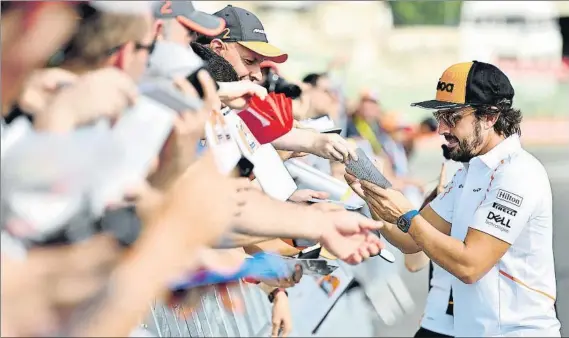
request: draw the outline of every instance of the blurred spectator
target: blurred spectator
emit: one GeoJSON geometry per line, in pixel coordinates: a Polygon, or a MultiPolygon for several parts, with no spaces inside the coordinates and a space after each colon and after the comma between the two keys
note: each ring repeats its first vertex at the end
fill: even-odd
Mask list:
{"type": "Polygon", "coordinates": [[[192,42],[196,40],[198,33],[209,35],[217,35],[221,33],[225,27],[225,21],[212,15],[195,10],[192,1],[155,1],[153,8],[157,35],[159,40],[165,40],[174,42],[184,46],[188,46],[192,42]]]}
{"type": "Polygon", "coordinates": [[[336,92],[332,87],[332,83],[328,75],[324,73],[312,73],[307,75],[303,78],[302,82],[308,85],[306,90],[303,91],[304,95],[308,95],[309,106],[306,118],[316,118],[324,116],[330,117],[333,121],[337,121],[339,117],[339,110],[340,108],[339,99],[336,92]]]}

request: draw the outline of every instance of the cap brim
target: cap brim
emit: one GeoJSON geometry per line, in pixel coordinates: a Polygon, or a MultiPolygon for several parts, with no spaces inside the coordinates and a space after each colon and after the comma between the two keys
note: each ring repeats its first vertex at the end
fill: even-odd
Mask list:
{"type": "Polygon", "coordinates": [[[428,100],[430,101],[426,101],[414,103],[411,104],[412,107],[417,107],[425,109],[434,110],[450,109],[454,109],[463,108],[469,106],[468,104],[463,104],[443,101],[435,100],[428,100]]]}
{"type": "Polygon", "coordinates": [[[194,11],[189,17],[182,16],[178,16],[177,19],[179,22],[187,28],[204,35],[209,36],[216,36],[222,33],[226,25],[225,21],[221,18],[202,12],[198,11],[194,11]]]}
{"type": "Polygon", "coordinates": [[[288,54],[285,53],[278,48],[268,43],[260,41],[238,41],[239,44],[247,48],[264,57],[268,60],[272,61],[276,63],[284,63],[288,58],[288,54]]]}

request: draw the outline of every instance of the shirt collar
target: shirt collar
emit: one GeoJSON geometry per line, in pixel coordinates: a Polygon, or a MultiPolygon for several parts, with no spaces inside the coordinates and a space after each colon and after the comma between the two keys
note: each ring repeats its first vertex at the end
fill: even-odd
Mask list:
{"type": "Polygon", "coordinates": [[[520,137],[516,134],[507,138],[501,142],[488,152],[475,158],[479,159],[483,163],[490,168],[496,167],[500,161],[506,158],[521,148],[520,137]]]}

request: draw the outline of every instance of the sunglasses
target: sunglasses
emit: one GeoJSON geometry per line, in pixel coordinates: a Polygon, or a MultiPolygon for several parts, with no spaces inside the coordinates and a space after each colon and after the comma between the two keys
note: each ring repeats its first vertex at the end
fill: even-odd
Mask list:
{"type": "MultiPolygon", "coordinates": [[[[136,51],[141,50],[147,50],[150,56],[153,52],[155,48],[157,41],[158,35],[155,35],[153,41],[149,44],[144,44],[140,42],[135,42],[134,44],[134,48],[136,51]]],[[[107,55],[111,56],[112,55],[120,50],[125,44],[125,43],[122,44],[112,48],[107,51],[107,55]]]]}
{"type": "MultiPolygon", "coordinates": [[[[474,112],[471,110],[466,110],[462,109],[460,110],[445,110],[437,111],[433,113],[433,117],[435,118],[439,125],[442,123],[452,128],[456,126],[460,121],[464,117],[474,112]]],[[[470,108],[472,106],[467,106],[470,108]]]]}

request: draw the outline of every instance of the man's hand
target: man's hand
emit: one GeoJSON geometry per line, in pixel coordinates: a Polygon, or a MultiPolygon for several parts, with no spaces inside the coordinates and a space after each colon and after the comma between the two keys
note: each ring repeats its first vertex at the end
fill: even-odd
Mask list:
{"type": "Polygon", "coordinates": [[[198,78],[204,90],[203,107],[198,111],[186,111],[177,116],[174,123],[174,127],[159,156],[159,165],[157,171],[148,178],[151,184],[160,189],[165,189],[183,173],[194,160],[199,140],[204,137],[206,121],[212,111],[217,100],[217,96],[214,82],[207,72],[202,70],[198,74],[198,78]]]}
{"type": "MultiPolygon", "coordinates": [[[[190,268],[188,262],[197,256],[202,247],[214,244],[230,227],[233,219],[238,212],[240,203],[238,190],[250,185],[249,179],[227,177],[219,173],[213,154],[209,150],[198,160],[191,165],[184,173],[161,197],[158,203],[154,202],[154,211],[146,210],[144,222],[146,227],[140,239],[140,245],[146,246],[147,258],[156,261],[147,264],[161,265],[159,256],[163,258],[170,257],[187,257],[182,260],[173,260],[165,267],[172,278],[176,278],[178,274],[186,272],[190,268]],[[159,248],[160,254],[151,254],[159,248]]],[[[195,259],[195,268],[199,265],[199,260],[195,259]]]]}
{"type": "Polygon", "coordinates": [[[347,140],[336,134],[316,134],[311,149],[313,154],[326,159],[339,161],[345,163],[350,159],[357,160],[356,146],[347,141],[347,140]]]}
{"type": "Polygon", "coordinates": [[[27,81],[23,91],[18,101],[20,108],[27,113],[34,115],[38,115],[44,112],[52,98],[57,92],[59,86],[65,84],[65,85],[72,84],[77,80],[78,76],[71,72],[58,68],[46,68],[34,72],[27,81]]]}
{"type": "Polygon", "coordinates": [[[297,190],[289,197],[289,201],[297,203],[305,203],[314,198],[321,199],[327,199],[330,195],[326,192],[321,192],[308,189],[303,189],[301,190],[297,190]]]}
{"type": "Polygon", "coordinates": [[[281,337],[287,337],[291,333],[292,329],[292,319],[288,297],[284,292],[278,292],[275,296],[273,303],[272,318],[272,330],[271,337],[279,337],[279,332],[281,337]]]}
{"type": "Polygon", "coordinates": [[[404,195],[399,191],[391,189],[384,189],[367,181],[362,181],[361,186],[367,201],[379,217],[385,221],[393,224],[397,222],[398,218],[414,208],[404,195]]]}
{"type": "Polygon", "coordinates": [[[114,68],[103,68],[86,74],[78,78],[74,83],[59,90],[43,114],[36,117],[35,122],[37,129],[59,132],[67,132],[80,125],[88,124],[102,118],[116,119],[127,107],[133,105],[138,94],[137,88],[134,82],[126,73],[114,68]]]}
{"type": "Polygon", "coordinates": [[[378,254],[384,246],[378,237],[370,232],[372,230],[378,230],[383,227],[383,223],[372,220],[354,212],[342,211],[332,211],[324,213],[323,223],[324,229],[319,241],[329,252],[350,264],[357,264],[370,257],[378,254]]]}
{"type": "Polygon", "coordinates": [[[250,100],[253,96],[257,96],[263,100],[264,100],[267,95],[267,90],[263,87],[248,80],[243,80],[236,82],[218,83],[220,88],[217,92],[223,104],[233,109],[242,109],[246,108],[250,100]]]}
{"type": "Polygon", "coordinates": [[[279,156],[283,162],[293,158],[297,158],[307,156],[308,154],[309,153],[301,152],[289,151],[277,150],[279,156]]]}

